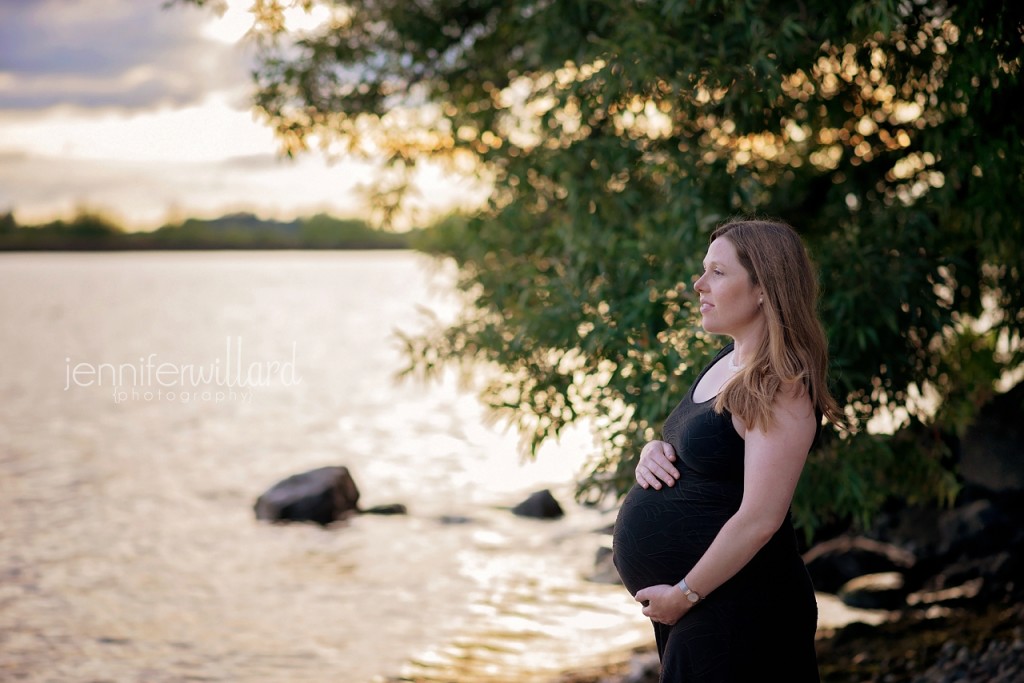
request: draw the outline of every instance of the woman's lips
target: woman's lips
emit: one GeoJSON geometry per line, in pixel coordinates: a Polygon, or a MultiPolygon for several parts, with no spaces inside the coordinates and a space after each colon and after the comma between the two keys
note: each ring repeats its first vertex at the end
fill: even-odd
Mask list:
{"type": "Polygon", "coordinates": [[[702,303],[699,309],[701,313],[705,313],[709,311],[715,307],[711,304],[707,303],[702,303]]]}

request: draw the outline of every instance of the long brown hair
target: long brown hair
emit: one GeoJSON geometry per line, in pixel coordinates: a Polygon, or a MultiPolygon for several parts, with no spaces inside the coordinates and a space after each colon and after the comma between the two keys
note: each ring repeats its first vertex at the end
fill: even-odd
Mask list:
{"type": "Polygon", "coordinates": [[[764,296],[762,306],[767,322],[767,333],[751,356],[745,359],[743,370],[721,390],[715,404],[715,411],[729,410],[749,426],[766,430],[772,425],[772,406],[777,392],[784,386],[802,386],[808,393],[814,408],[834,424],[847,428],[847,419],[828,389],[827,378],[828,361],[827,340],[817,313],[817,277],[800,237],[794,229],[785,223],[761,220],[734,220],[718,227],[711,236],[711,241],[724,237],[735,247],[741,265],[747,270],[754,286],[761,286],[764,296]]]}

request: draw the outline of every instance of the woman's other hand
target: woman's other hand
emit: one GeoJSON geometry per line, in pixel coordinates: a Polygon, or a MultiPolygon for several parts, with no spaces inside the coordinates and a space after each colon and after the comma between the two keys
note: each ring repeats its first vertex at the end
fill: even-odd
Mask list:
{"type": "Polygon", "coordinates": [[[669,625],[673,625],[688,612],[692,605],[678,588],[671,585],[663,584],[649,587],[642,589],[636,593],[635,600],[643,605],[642,613],[655,622],[669,625]]]}
{"type": "Polygon", "coordinates": [[[663,485],[672,486],[680,476],[678,470],[671,464],[676,458],[673,447],[669,443],[655,440],[647,443],[642,449],[640,459],[635,470],[635,477],[638,484],[645,489],[652,487],[658,491],[663,485]]]}

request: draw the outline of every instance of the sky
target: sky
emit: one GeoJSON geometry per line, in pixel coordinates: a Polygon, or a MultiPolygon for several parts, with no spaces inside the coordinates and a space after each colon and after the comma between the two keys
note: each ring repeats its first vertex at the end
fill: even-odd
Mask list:
{"type": "MultiPolygon", "coordinates": [[[[374,179],[375,165],[354,159],[329,162],[314,151],[291,161],[282,157],[271,129],[254,118],[250,107],[252,48],[243,37],[250,20],[247,10],[252,0],[230,0],[223,14],[189,5],[164,6],[165,0],[0,0],[0,213],[12,211],[20,224],[34,224],[72,216],[83,210],[103,213],[129,229],[149,229],[188,217],[212,217],[235,211],[249,211],[265,217],[288,219],[324,211],[342,217],[368,217],[365,188],[374,179]]],[[[466,206],[482,200],[482,187],[466,179],[446,176],[436,168],[422,173],[405,222],[419,223],[459,205],[466,206]]],[[[317,19],[297,9],[289,14],[289,27],[305,28],[317,19]]]]}

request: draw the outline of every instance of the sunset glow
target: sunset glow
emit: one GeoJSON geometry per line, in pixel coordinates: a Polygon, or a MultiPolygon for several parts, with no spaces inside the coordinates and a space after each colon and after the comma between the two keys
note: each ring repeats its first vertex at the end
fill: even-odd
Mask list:
{"type": "Polygon", "coordinates": [[[276,148],[272,131],[256,122],[250,112],[232,106],[223,94],[215,93],[199,104],[181,108],[164,108],[136,113],[108,111],[100,113],[86,112],[60,107],[42,117],[12,123],[6,126],[2,152],[21,152],[71,159],[164,162],[203,162],[225,160],[233,157],[271,152],[276,148]]]}
{"type": "MultiPolygon", "coordinates": [[[[20,222],[35,223],[69,217],[83,208],[108,214],[131,230],[156,228],[170,217],[207,216],[242,210],[284,219],[323,211],[342,216],[367,216],[367,189],[377,177],[379,163],[343,157],[326,160],[313,151],[295,160],[285,159],[271,129],[256,119],[250,105],[253,50],[246,34],[252,24],[251,0],[229,0],[223,13],[181,5],[162,10],[159,3],[137,3],[126,0],[91,0],[92,13],[65,12],[61,0],[45,0],[25,5],[0,5],[0,23],[7,27],[0,49],[0,213],[13,211],[20,222]]],[[[480,204],[487,190],[469,176],[456,176],[430,165],[415,176],[418,187],[397,227],[410,226],[457,206],[480,204]]],[[[311,30],[330,18],[330,10],[320,5],[310,12],[294,6],[283,17],[289,30],[311,30]]]]}

